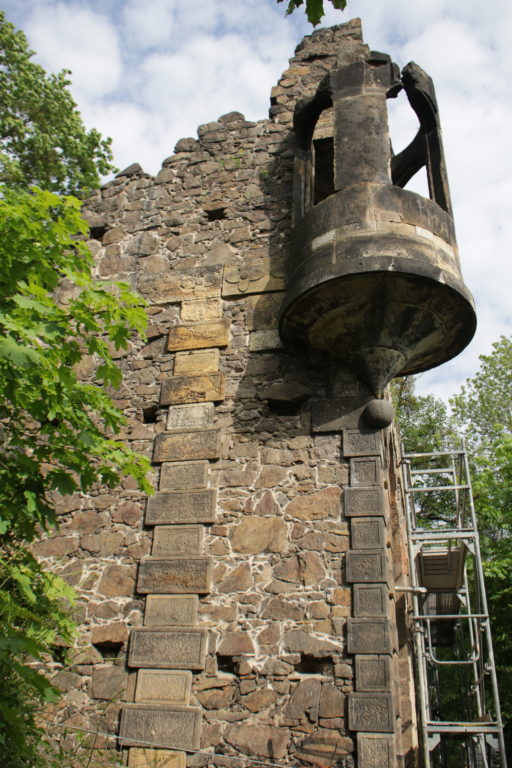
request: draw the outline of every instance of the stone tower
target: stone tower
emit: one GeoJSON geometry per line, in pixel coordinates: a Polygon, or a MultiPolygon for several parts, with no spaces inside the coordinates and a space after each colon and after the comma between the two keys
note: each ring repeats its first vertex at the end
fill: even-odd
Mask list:
{"type": "Polygon", "coordinates": [[[129,420],[123,439],[152,458],[156,494],[147,500],[127,482],[119,491],[65,499],[59,536],[39,543],[37,551],[74,584],[81,598],[82,630],[75,667],[56,676],[66,693],[56,724],[98,732],[97,746],[121,749],[129,766],[240,765],[252,760],[267,764],[393,768],[418,765],[410,630],[403,587],[409,585],[405,528],[398,472],[399,448],[385,386],[394,375],[427,369],[458,353],[474,332],[472,301],[460,278],[435,100],[429,78],[413,64],[401,75],[387,56],[367,49],[357,20],[306,37],[271,95],[270,119],[252,123],[235,111],[198,128],[198,138],[181,139],[155,179],[133,164],[86,204],[99,277],[129,281],[149,303],[148,343],[136,342],[120,360],[124,385],[113,395],[129,420]],[[391,156],[385,102],[403,87],[421,122],[417,139],[399,155],[391,156]],[[401,189],[420,166],[427,165],[432,200],[401,189]]]}

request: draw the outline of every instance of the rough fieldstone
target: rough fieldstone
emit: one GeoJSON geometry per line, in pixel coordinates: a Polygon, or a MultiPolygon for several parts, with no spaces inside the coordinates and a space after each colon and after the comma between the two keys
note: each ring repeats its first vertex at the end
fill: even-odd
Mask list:
{"type": "Polygon", "coordinates": [[[341,644],[329,641],[319,639],[312,635],[302,630],[292,630],[285,635],[283,643],[285,649],[290,652],[294,653],[299,653],[317,658],[324,658],[341,652],[342,648],[341,644]]]}
{"type": "Polygon", "coordinates": [[[91,691],[91,698],[116,701],[122,700],[125,695],[128,679],[128,674],[123,667],[113,665],[103,666],[95,665],[92,670],[91,691]]]}
{"type": "Polygon", "coordinates": [[[114,597],[132,595],[135,587],[136,567],[129,565],[122,565],[112,564],[105,567],[98,585],[98,592],[108,597],[114,597]]]}
{"type": "Polygon", "coordinates": [[[274,759],[283,759],[286,755],[287,749],[290,739],[290,735],[289,731],[282,727],[272,726],[263,726],[242,724],[229,726],[225,734],[225,740],[238,751],[244,754],[251,755],[257,755],[274,759]]]}
{"type": "Polygon", "coordinates": [[[242,631],[236,631],[234,632],[229,632],[224,634],[217,650],[217,654],[223,656],[236,656],[244,654],[253,654],[255,650],[253,643],[249,634],[242,631]]]}
{"type": "Polygon", "coordinates": [[[298,496],[289,503],[285,509],[285,513],[293,518],[301,520],[315,520],[329,518],[333,518],[340,519],[341,512],[340,505],[341,489],[338,487],[330,487],[310,494],[298,496]]]}
{"type": "Polygon", "coordinates": [[[303,719],[315,722],[318,720],[318,715],[320,696],[322,685],[321,681],[315,678],[299,682],[292,694],[284,710],[284,714],[288,717],[303,719]]]}
{"type": "Polygon", "coordinates": [[[318,713],[320,718],[340,718],[344,717],[345,699],[345,695],[334,684],[323,682],[321,690],[318,713]]]}
{"type": "Polygon", "coordinates": [[[255,554],[266,551],[275,552],[280,552],[284,549],[286,542],[288,526],[284,520],[276,518],[256,517],[244,517],[235,529],[231,537],[232,547],[234,551],[246,554],[255,554]]]}
{"type": "Polygon", "coordinates": [[[354,748],[353,742],[351,738],[336,734],[322,733],[307,736],[300,745],[296,754],[297,758],[320,768],[330,768],[333,764],[335,760],[340,760],[352,753],[354,748]]]}

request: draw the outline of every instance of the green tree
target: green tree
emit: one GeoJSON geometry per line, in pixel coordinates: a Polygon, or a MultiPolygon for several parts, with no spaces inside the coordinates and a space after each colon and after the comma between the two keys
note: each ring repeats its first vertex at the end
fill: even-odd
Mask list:
{"type": "Polygon", "coordinates": [[[0,12],[0,183],[25,186],[34,184],[57,193],[83,195],[98,186],[100,176],[113,171],[110,139],[103,139],[97,129],[86,130],[68,88],[68,70],[55,74],[47,74],[43,68],[32,61],[33,52],[29,49],[25,35],[6,20],[4,13],[0,12]]]}
{"type": "MultiPolygon", "coordinates": [[[[315,27],[321,20],[325,13],[323,0],[305,0],[305,10],[308,21],[315,27]]],[[[288,4],[286,14],[288,15],[292,13],[298,8],[304,4],[304,0],[288,0],[288,4]]],[[[335,9],[344,10],[348,0],[329,0],[335,9]]],[[[277,0],[278,3],[285,0],[277,0]]]]}
{"type": "Polygon", "coordinates": [[[400,379],[393,380],[391,387],[392,398],[395,409],[400,430],[401,441],[406,452],[424,452],[439,451],[452,446],[453,437],[448,416],[447,407],[444,401],[432,395],[420,395],[416,393],[416,376],[407,376],[400,379]]]}
{"type": "Polygon", "coordinates": [[[114,350],[125,348],[133,332],[143,333],[146,320],[141,300],[123,283],[99,283],[92,278],[92,257],[83,241],[88,229],[80,214],[80,201],[74,197],[54,194],[70,191],[85,195],[110,168],[110,144],[95,131],[86,131],[66,86],[65,73],[49,76],[33,62],[24,37],[0,16],[0,182],[0,264],[0,678],[3,687],[0,702],[0,755],[9,757],[9,768],[63,767],[64,756],[46,742],[38,717],[41,704],[54,700],[58,693],[34,665],[62,656],[62,647],[71,640],[74,629],[69,612],[74,593],[60,578],[43,570],[30,551],[31,542],[56,526],[55,496],[88,490],[97,484],[115,485],[123,474],[133,476],[142,490],[151,491],[146,479],[149,462],[115,439],[125,420],[115,407],[106,389],[119,386],[121,375],[111,356],[114,350]],[[79,364],[86,358],[96,374],[87,383],[78,377],[79,364]]]}

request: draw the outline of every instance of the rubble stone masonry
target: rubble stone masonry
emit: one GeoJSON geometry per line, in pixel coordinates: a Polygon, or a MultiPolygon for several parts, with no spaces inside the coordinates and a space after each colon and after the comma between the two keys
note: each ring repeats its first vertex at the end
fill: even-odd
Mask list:
{"type": "Polygon", "coordinates": [[[96,746],[121,747],[130,766],[187,766],[236,765],[251,757],[267,763],[372,768],[415,765],[415,730],[408,628],[401,585],[407,584],[405,529],[397,477],[397,440],[393,427],[375,431],[361,425],[361,410],[373,396],[353,374],[322,354],[283,346],[276,326],[286,280],[285,266],[290,229],[294,154],[293,111],[297,100],[312,94],[335,63],[339,46],[361,44],[359,22],[317,31],[303,41],[272,93],[269,119],[251,123],[236,111],[198,128],[198,138],[182,138],[155,178],[133,164],[95,194],[86,205],[98,278],[126,281],[148,301],[148,342],[134,341],[119,358],[124,384],[112,396],[129,420],[122,439],[152,459],[155,495],[147,499],[127,480],[120,489],[66,498],[59,512],[59,534],[36,545],[38,555],[72,584],[78,593],[80,633],[73,666],[57,672],[55,681],[64,691],[54,723],[98,732],[96,746]]]}

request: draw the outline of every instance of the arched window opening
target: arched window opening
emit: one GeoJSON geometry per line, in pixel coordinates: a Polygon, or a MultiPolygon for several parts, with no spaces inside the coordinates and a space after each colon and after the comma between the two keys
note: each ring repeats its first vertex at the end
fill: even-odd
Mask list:
{"type": "Polygon", "coordinates": [[[393,184],[429,198],[430,194],[426,164],[422,158],[423,153],[420,148],[416,147],[419,155],[412,164],[407,163],[399,170],[399,160],[403,159],[404,153],[409,151],[411,155],[416,154],[413,150],[415,142],[419,143],[418,135],[421,127],[417,116],[411,107],[403,90],[396,98],[388,98],[387,102],[388,120],[391,149],[391,158],[393,184]]]}
{"type": "Polygon", "coordinates": [[[315,205],[334,193],[334,124],[333,111],[332,107],[320,113],[314,129],[311,143],[312,171],[313,180],[312,187],[312,205],[315,205]]]}

